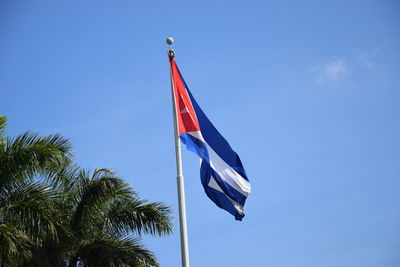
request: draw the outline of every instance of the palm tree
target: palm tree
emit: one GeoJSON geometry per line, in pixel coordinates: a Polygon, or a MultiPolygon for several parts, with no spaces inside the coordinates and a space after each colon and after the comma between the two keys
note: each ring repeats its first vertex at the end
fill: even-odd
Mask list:
{"type": "Polygon", "coordinates": [[[61,166],[67,166],[71,161],[71,147],[68,140],[58,135],[53,135],[42,137],[30,132],[26,132],[14,138],[6,137],[4,133],[6,122],[5,116],[0,116],[0,266],[18,266],[31,259],[33,249],[41,244],[44,239],[53,240],[58,240],[60,236],[68,234],[61,220],[61,214],[55,205],[56,194],[45,183],[41,183],[39,179],[51,180],[61,166]]]}
{"type": "Polygon", "coordinates": [[[4,135],[6,120],[4,116],[0,116],[0,266],[38,267],[69,266],[135,266],[140,267],[159,266],[154,254],[140,244],[140,235],[146,234],[163,236],[171,233],[170,208],[159,202],[150,203],[140,199],[138,194],[109,169],[97,169],[92,173],[72,165],[71,146],[67,140],[58,135],[43,137],[27,132],[15,138],[9,138],[4,135]]]}
{"type": "Polygon", "coordinates": [[[170,208],[159,202],[149,203],[140,199],[137,193],[125,182],[108,169],[96,169],[92,174],[88,171],[77,168],[71,168],[64,171],[59,177],[62,182],[60,187],[61,195],[58,203],[66,221],[68,221],[74,240],[66,253],[69,266],[159,266],[154,254],[140,245],[140,239],[135,237],[143,234],[158,235],[162,236],[171,233],[170,208]]]}

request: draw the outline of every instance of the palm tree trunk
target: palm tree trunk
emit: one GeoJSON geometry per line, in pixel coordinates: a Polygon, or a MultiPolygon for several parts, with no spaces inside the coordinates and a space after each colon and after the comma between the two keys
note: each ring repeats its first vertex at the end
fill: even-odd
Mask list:
{"type": "Polygon", "coordinates": [[[77,267],[78,258],[77,256],[73,256],[70,260],[68,267],[77,267]]]}

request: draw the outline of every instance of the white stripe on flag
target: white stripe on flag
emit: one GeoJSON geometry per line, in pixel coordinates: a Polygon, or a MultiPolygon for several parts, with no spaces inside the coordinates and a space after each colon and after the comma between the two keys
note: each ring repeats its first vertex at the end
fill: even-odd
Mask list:
{"type": "Polygon", "coordinates": [[[202,141],[206,146],[209,156],[210,161],[210,165],[219,176],[226,182],[240,193],[246,197],[250,194],[251,188],[250,183],[246,180],[238,173],[223,160],[207,143],[202,136],[200,131],[195,131],[187,133],[202,141]]]}
{"type": "Polygon", "coordinates": [[[224,194],[232,203],[237,211],[242,215],[244,212],[243,208],[240,205],[240,204],[233,200],[222,191],[222,190],[215,180],[213,176],[211,176],[210,181],[209,180],[208,186],[224,194]]]}

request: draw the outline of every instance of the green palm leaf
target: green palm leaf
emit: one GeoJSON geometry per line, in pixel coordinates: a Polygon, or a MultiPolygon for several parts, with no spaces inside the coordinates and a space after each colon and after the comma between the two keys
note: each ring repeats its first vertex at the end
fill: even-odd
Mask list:
{"type": "MultiPolygon", "coordinates": [[[[83,181],[81,190],[76,190],[80,195],[80,200],[76,208],[71,222],[71,226],[74,231],[81,232],[85,229],[84,224],[87,226],[93,226],[99,224],[102,218],[104,208],[115,196],[118,191],[126,186],[126,183],[121,179],[113,174],[110,170],[102,169],[97,169],[94,173],[91,179],[83,177],[79,178],[83,181]]],[[[86,174],[81,172],[81,176],[86,174]]]]}
{"type": "Polygon", "coordinates": [[[154,235],[166,235],[171,233],[172,229],[170,214],[171,214],[171,208],[159,202],[148,203],[135,197],[129,196],[124,196],[119,198],[118,198],[111,204],[107,213],[107,217],[110,228],[120,234],[129,234],[130,232],[134,232],[140,235],[144,233],[154,235]]]}
{"type": "Polygon", "coordinates": [[[2,187],[13,186],[13,183],[22,181],[25,179],[33,179],[36,174],[44,174],[48,176],[55,174],[60,167],[68,165],[71,160],[71,146],[68,140],[58,135],[52,135],[45,137],[41,137],[34,133],[27,132],[15,138],[9,138],[7,137],[0,147],[0,191],[2,187]]]}
{"type": "Polygon", "coordinates": [[[0,115],[0,142],[2,142],[4,135],[6,125],[7,119],[6,121],[6,116],[2,115],[0,115]]]}
{"type": "Polygon", "coordinates": [[[13,226],[4,223],[0,223],[0,266],[17,266],[22,264],[28,261],[32,258],[31,247],[32,249],[32,244],[29,237],[22,231],[19,230],[13,226]]]}
{"type": "Polygon", "coordinates": [[[128,238],[118,239],[113,238],[92,240],[84,243],[79,251],[80,261],[85,266],[102,266],[106,267],[121,266],[125,265],[130,266],[144,267],[159,266],[159,265],[153,253],[146,249],[140,244],[138,239],[128,238]]]}
{"type": "Polygon", "coordinates": [[[60,211],[57,208],[54,201],[58,194],[48,186],[38,183],[24,183],[8,193],[6,197],[2,199],[0,212],[3,222],[16,226],[29,236],[35,244],[40,244],[42,239],[47,238],[51,240],[59,240],[59,235],[68,236],[68,230],[64,227],[60,211]]]}

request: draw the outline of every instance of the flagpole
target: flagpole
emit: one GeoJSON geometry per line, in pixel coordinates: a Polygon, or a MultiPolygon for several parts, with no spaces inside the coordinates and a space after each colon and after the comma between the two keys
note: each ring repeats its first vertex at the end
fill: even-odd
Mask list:
{"type": "MultiPolygon", "coordinates": [[[[189,267],[189,261],[188,240],[186,218],[185,192],[184,189],[184,178],[182,169],[181,152],[180,142],[178,132],[177,118],[175,101],[174,92],[174,87],[171,66],[170,68],[171,89],[172,99],[173,114],[174,132],[175,146],[176,158],[177,180],[178,201],[179,209],[180,238],[181,246],[181,253],[182,267],[189,267]]],[[[174,58],[175,54],[173,49],[169,48],[168,54],[170,58],[174,58]]],[[[166,41],[169,46],[173,44],[173,37],[168,37],[166,41]]]]}

